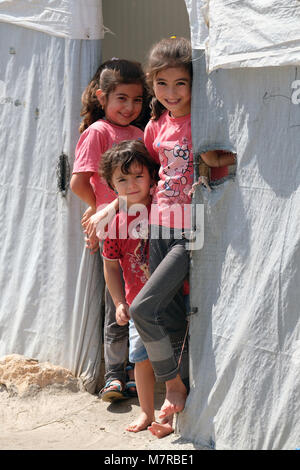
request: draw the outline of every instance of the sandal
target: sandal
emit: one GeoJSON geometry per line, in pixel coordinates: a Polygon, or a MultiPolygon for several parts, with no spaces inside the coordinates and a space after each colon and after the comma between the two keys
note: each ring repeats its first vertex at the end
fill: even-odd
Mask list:
{"type": "Polygon", "coordinates": [[[106,402],[112,402],[124,399],[128,398],[127,397],[124,392],[123,387],[123,386],[120,382],[115,380],[111,380],[106,382],[104,387],[100,390],[99,394],[99,398],[106,402]]]}
{"type": "Polygon", "coordinates": [[[137,392],[136,383],[134,379],[130,379],[127,371],[134,370],[134,366],[132,365],[127,365],[126,369],[125,369],[127,373],[127,381],[125,385],[125,391],[124,393],[129,397],[136,397],[138,396],[137,392]]]}
{"type": "Polygon", "coordinates": [[[133,380],[126,382],[125,387],[125,392],[128,397],[136,397],[138,396],[136,386],[136,382],[133,380]]]}

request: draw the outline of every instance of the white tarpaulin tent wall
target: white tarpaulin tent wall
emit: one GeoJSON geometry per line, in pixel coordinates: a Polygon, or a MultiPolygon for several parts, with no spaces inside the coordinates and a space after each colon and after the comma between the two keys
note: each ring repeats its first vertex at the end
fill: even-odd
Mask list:
{"type": "Polygon", "coordinates": [[[203,250],[193,253],[191,279],[191,306],[199,310],[191,317],[190,338],[191,391],[179,422],[179,428],[184,438],[218,449],[295,449],[300,446],[300,297],[299,293],[300,279],[300,158],[300,113],[299,104],[294,104],[292,83],[300,76],[299,20],[300,6],[296,1],[266,1],[186,0],[191,22],[194,62],[192,125],[194,153],[217,147],[235,149],[238,156],[237,177],[215,187],[210,194],[204,187],[197,190],[195,203],[205,203],[205,229],[203,250]],[[203,11],[209,23],[208,29],[202,15],[203,11]]]}
{"type": "MultiPolygon", "coordinates": [[[[196,203],[205,203],[205,238],[203,250],[193,253],[191,279],[191,303],[198,311],[191,319],[191,389],[186,408],[179,421],[179,428],[185,438],[220,449],[293,449],[299,446],[300,333],[299,328],[300,244],[299,200],[300,162],[298,153],[300,117],[299,106],[291,103],[292,83],[299,75],[300,56],[298,46],[299,2],[295,0],[259,1],[185,0],[190,16],[194,57],[194,72],[192,122],[195,153],[218,146],[236,149],[238,154],[237,176],[216,186],[210,194],[203,188],[196,190],[196,203]]],[[[56,168],[59,160],[61,174],[67,176],[67,161],[72,166],[77,138],[81,93],[100,62],[102,29],[100,0],[0,1],[0,117],[1,121],[0,154],[1,163],[0,196],[1,243],[0,258],[0,356],[18,353],[66,367],[82,378],[89,390],[93,390],[100,360],[101,336],[100,328],[101,280],[98,267],[99,259],[86,253],[80,227],[80,219],[84,208],[70,192],[64,193],[65,178],[57,179],[56,168]]]]}
{"type": "Polygon", "coordinates": [[[72,170],[75,146],[79,136],[78,129],[80,118],[80,95],[101,62],[102,15],[101,0],[71,1],[47,0],[31,1],[0,1],[0,119],[1,124],[0,147],[1,170],[0,191],[1,248],[0,253],[0,356],[17,353],[68,368],[77,376],[82,378],[87,390],[93,391],[101,357],[101,303],[103,282],[99,274],[99,256],[93,257],[84,250],[84,241],[80,220],[85,207],[67,188],[68,175],[72,170]]]}

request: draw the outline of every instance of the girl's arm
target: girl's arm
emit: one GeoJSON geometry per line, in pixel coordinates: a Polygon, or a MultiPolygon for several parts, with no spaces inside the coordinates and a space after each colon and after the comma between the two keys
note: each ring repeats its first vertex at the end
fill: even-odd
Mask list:
{"type": "Polygon", "coordinates": [[[94,191],[90,183],[90,179],[94,172],[83,172],[81,173],[77,173],[73,174],[70,183],[71,190],[83,201],[89,206],[83,215],[81,222],[83,226],[89,219],[92,215],[96,213],[96,200],[94,191]]]}
{"type": "Polygon", "coordinates": [[[96,200],[94,192],[92,187],[90,183],[90,178],[95,173],[91,172],[83,172],[81,173],[77,173],[73,174],[70,182],[70,186],[73,193],[77,195],[80,199],[86,203],[96,212],[96,200]]]}
{"type": "Polygon", "coordinates": [[[113,219],[118,211],[119,207],[119,200],[120,199],[116,198],[103,209],[97,212],[88,220],[83,225],[85,229],[85,233],[90,237],[96,236],[101,239],[104,237],[108,223],[113,219]]]}
{"type": "Polygon", "coordinates": [[[222,151],[209,151],[201,155],[202,160],[210,167],[220,167],[232,165],[236,163],[236,158],[235,154],[221,150],[222,151]]]}
{"type": "Polygon", "coordinates": [[[123,285],[121,279],[120,266],[118,260],[108,260],[104,258],[103,260],[104,264],[104,275],[106,283],[113,301],[116,308],[116,320],[119,326],[126,325],[130,319],[129,311],[129,307],[126,302],[124,290],[123,285]]]}
{"type": "MultiPolygon", "coordinates": [[[[84,229],[90,218],[90,217],[96,213],[96,200],[94,191],[90,183],[90,179],[94,172],[81,172],[73,174],[71,179],[70,186],[72,191],[83,201],[89,206],[84,213],[81,220],[81,223],[84,229]]],[[[99,241],[97,237],[88,235],[85,239],[86,245],[90,250],[92,254],[97,253],[99,246],[99,241]]]]}

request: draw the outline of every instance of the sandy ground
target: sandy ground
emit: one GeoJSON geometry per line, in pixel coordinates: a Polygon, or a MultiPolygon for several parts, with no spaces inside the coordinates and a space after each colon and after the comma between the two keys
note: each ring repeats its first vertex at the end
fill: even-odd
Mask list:
{"type": "MultiPolygon", "coordinates": [[[[72,392],[51,387],[44,389],[32,396],[24,397],[10,396],[4,387],[0,388],[0,450],[174,450],[202,450],[202,448],[184,440],[178,435],[174,433],[162,439],[158,439],[147,430],[137,433],[130,433],[125,430],[127,424],[133,421],[139,414],[138,400],[133,398],[112,404],[102,402],[98,397],[87,392],[72,392]]],[[[155,406],[158,411],[163,401],[163,390],[157,390],[155,406]]]]}

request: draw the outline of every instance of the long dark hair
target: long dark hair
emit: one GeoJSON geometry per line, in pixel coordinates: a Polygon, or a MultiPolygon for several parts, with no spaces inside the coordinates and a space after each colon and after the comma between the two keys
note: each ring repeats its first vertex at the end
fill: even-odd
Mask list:
{"type": "Polygon", "coordinates": [[[106,98],[112,92],[114,91],[119,84],[141,84],[143,89],[143,105],[141,114],[132,124],[141,127],[140,123],[142,120],[148,104],[148,96],[147,87],[145,81],[145,77],[140,63],[126,60],[124,59],[112,59],[103,63],[98,69],[83,93],[81,98],[82,104],[81,112],[80,114],[83,118],[78,130],[81,134],[86,129],[94,122],[105,117],[105,113],[100,104],[96,95],[96,90],[101,89],[106,98]]]}
{"type": "Polygon", "coordinates": [[[190,41],[188,39],[181,37],[174,37],[163,39],[154,45],[149,52],[147,64],[145,68],[146,72],[146,79],[152,98],[150,106],[151,106],[151,118],[156,121],[166,109],[156,98],[154,93],[153,86],[154,80],[158,72],[165,69],[174,67],[181,67],[188,71],[192,80],[193,71],[192,66],[192,50],[190,41]]]}

